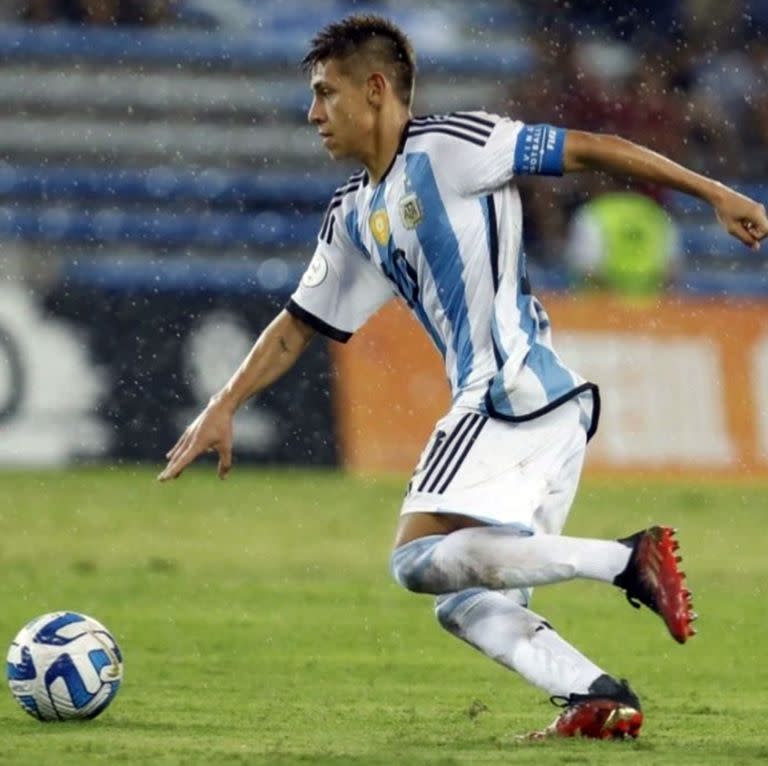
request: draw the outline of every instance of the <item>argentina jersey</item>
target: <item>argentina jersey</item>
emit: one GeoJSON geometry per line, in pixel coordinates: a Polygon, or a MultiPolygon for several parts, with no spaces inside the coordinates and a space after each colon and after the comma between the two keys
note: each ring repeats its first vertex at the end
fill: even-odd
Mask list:
{"type": "Polygon", "coordinates": [[[343,343],[384,304],[396,295],[406,303],[443,357],[455,406],[469,407],[494,418],[521,422],[535,417],[588,390],[595,396],[590,435],[596,430],[598,389],[564,365],[553,349],[549,319],[540,302],[531,294],[522,247],[522,211],[514,178],[522,174],[561,174],[565,131],[546,125],[529,125],[485,112],[459,112],[446,115],[413,118],[408,122],[393,162],[378,184],[371,184],[365,170],[354,175],[334,194],[322,224],[315,253],[286,310],[324,334],[343,343]]]}

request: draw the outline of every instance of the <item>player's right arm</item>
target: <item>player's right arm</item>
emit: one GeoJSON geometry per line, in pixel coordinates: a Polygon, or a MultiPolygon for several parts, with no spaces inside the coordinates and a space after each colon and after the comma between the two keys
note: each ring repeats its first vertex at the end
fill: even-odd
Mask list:
{"type": "Polygon", "coordinates": [[[284,309],[262,333],[245,359],[221,391],[212,397],[208,405],[188,427],[174,446],[167,454],[168,463],[158,477],[160,481],[177,478],[187,466],[205,452],[216,451],[219,455],[218,474],[223,480],[230,470],[232,461],[233,417],[238,408],[248,399],[271,385],[293,366],[306,348],[315,333],[311,327],[284,309]]]}
{"type": "Polygon", "coordinates": [[[157,478],[162,481],[177,478],[187,466],[203,453],[215,451],[219,454],[218,474],[223,480],[232,466],[233,414],[247,399],[268,387],[293,366],[316,332],[338,342],[346,342],[361,325],[386,302],[393,298],[393,286],[371,265],[370,258],[351,237],[343,214],[352,211],[353,201],[351,193],[361,187],[362,181],[358,174],[334,195],[320,231],[314,256],[286,307],[263,332],[242,364],[219,393],[213,397],[206,408],[189,426],[166,456],[169,462],[157,478]]]}

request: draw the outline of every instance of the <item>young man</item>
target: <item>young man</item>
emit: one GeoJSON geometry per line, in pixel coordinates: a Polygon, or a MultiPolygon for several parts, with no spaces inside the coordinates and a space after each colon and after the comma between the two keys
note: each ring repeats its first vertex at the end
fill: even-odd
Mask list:
{"type": "Polygon", "coordinates": [[[640,703],[625,681],[616,680],[573,648],[542,618],[527,608],[532,587],[581,576],[623,587],[634,606],[643,603],[661,616],[673,637],[681,643],[693,634],[690,597],[678,568],[672,529],[657,526],[615,542],[560,536],[576,490],[587,440],[596,430],[599,411],[598,389],[567,368],[552,349],[548,316],[530,291],[521,244],[521,210],[514,179],[519,175],[601,170],[667,185],[709,201],[726,230],[754,249],[768,232],[764,207],[659,155],[617,137],[525,124],[482,112],[412,118],[414,59],[407,37],[385,18],[355,15],[320,31],[304,61],[315,95],[308,115],[334,159],[353,158],[365,167],[334,194],[323,223],[314,256],[289,304],[264,331],[238,370],[171,449],[160,480],[175,478],[201,453],[217,450],[221,478],[231,469],[232,415],[245,400],[271,384],[292,366],[317,331],[342,343],[395,294],[407,303],[444,358],[453,394],[453,408],[437,425],[412,478],[402,509],[391,564],[396,580],[412,591],[437,595],[437,620],[449,631],[562,701],[565,709],[552,725],[532,736],[637,737],[643,718],[640,703]]]}

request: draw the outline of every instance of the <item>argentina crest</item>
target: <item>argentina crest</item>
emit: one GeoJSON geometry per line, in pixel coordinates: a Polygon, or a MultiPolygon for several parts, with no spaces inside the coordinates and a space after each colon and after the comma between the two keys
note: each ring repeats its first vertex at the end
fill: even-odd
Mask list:
{"type": "Polygon", "coordinates": [[[399,202],[399,210],[401,219],[403,224],[406,229],[414,229],[421,221],[423,217],[422,207],[420,201],[415,193],[411,192],[402,197],[399,202]]]}
{"type": "Polygon", "coordinates": [[[385,209],[380,209],[371,214],[369,221],[369,227],[375,239],[380,246],[386,246],[389,240],[390,228],[388,216],[385,209]]]}

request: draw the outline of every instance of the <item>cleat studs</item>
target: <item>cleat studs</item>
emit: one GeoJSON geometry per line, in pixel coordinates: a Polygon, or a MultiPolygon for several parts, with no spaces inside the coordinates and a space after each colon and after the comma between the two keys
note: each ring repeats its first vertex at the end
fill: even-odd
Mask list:
{"type": "Polygon", "coordinates": [[[678,564],[682,562],[682,556],[678,555],[679,556],[675,556],[675,560],[678,564]]]}

